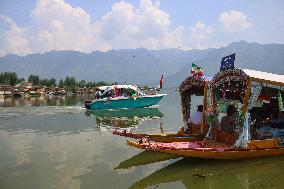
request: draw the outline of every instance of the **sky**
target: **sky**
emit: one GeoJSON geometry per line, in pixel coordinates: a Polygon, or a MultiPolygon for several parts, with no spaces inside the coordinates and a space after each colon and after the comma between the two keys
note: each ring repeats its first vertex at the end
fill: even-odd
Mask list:
{"type": "Polygon", "coordinates": [[[126,0],[120,1],[108,0],[0,0],[0,56],[11,54],[24,55],[34,53],[42,53],[54,50],[74,50],[88,53],[94,51],[107,51],[113,49],[145,48],[150,49],[158,49],[179,48],[185,50],[195,49],[218,48],[239,41],[244,40],[248,42],[284,44],[284,0],[278,0],[189,0],[126,0]]]}

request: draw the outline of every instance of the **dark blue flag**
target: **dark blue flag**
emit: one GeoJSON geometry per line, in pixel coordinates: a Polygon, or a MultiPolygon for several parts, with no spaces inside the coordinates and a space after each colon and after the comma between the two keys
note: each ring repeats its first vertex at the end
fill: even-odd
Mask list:
{"type": "Polygon", "coordinates": [[[225,70],[232,69],[236,68],[234,67],[235,55],[235,54],[235,53],[228,56],[222,58],[221,64],[220,71],[225,70]]]}

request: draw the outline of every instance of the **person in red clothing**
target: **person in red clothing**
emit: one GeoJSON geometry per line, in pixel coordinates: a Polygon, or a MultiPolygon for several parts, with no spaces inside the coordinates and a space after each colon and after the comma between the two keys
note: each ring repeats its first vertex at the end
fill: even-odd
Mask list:
{"type": "Polygon", "coordinates": [[[163,84],[163,76],[162,74],[160,81],[160,90],[162,88],[163,84]]]}

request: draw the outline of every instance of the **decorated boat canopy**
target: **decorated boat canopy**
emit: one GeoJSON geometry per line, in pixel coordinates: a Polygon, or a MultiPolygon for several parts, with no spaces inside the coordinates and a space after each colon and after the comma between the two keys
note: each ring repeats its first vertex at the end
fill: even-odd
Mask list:
{"type": "Polygon", "coordinates": [[[181,103],[182,107],[183,119],[185,122],[190,116],[191,99],[191,95],[202,96],[204,96],[204,90],[205,86],[207,86],[209,81],[211,81],[212,77],[207,77],[203,76],[201,77],[196,75],[192,75],[185,79],[181,84],[179,88],[180,93],[181,97],[181,103]]]}
{"type": "Polygon", "coordinates": [[[253,92],[258,88],[262,94],[259,96],[275,96],[280,91],[284,92],[284,75],[281,75],[264,72],[246,69],[231,69],[229,70],[224,70],[219,72],[215,75],[210,83],[210,86],[214,94],[216,103],[220,98],[227,98],[236,100],[239,99],[243,103],[244,98],[245,98],[247,86],[253,91],[252,94],[256,92],[253,92]]]}
{"type": "Polygon", "coordinates": [[[263,86],[272,88],[276,88],[283,91],[284,89],[284,75],[281,75],[264,72],[246,69],[232,69],[228,70],[224,70],[219,72],[214,76],[212,80],[211,85],[213,88],[223,84],[223,83],[233,81],[240,81],[247,82],[250,77],[251,81],[255,81],[261,83],[263,86]]]}
{"type": "Polygon", "coordinates": [[[279,109],[283,111],[283,105],[281,96],[283,95],[284,89],[284,75],[281,75],[258,71],[246,69],[230,69],[226,70],[222,70],[215,75],[210,83],[210,89],[212,93],[212,103],[214,112],[217,106],[218,102],[222,99],[239,100],[242,106],[241,113],[244,119],[242,130],[241,134],[236,142],[235,146],[240,147],[246,147],[249,140],[249,130],[250,124],[249,122],[250,116],[249,112],[252,108],[257,100],[261,97],[273,98],[277,97],[279,104],[279,109]]]}
{"type": "Polygon", "coordinates": [[[187,78],[181,83],[181,84],[179,88],[180,93],[182,93],[189,90],[191,91],[191,93],[196,95],[203,96],[203,89],[206,81],[208,81],[208,82],[212,80],[212,77],[208,77],[202,76],[203,77],[197,76],[191,76],[187,78]]]}

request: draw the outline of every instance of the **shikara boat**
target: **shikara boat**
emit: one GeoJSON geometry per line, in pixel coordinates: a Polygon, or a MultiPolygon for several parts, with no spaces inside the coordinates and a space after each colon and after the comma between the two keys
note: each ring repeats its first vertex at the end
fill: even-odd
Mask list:
{"type": "Polygon", "coordinates": [[[283,135],[281,136],[281,131],[277,136],[273,136],[270,138],[260,138],[254,134],[256,129],[253,122],[249,122],[250,118],[250,111],[257,101],[262,102],[263,96],[268,96],[275,99],[276,95],[279,102],[279,110],[283,110],[282,96],[284,89],[284,75],[280,75],[245,69],[231,69],[229,70],[222,70],[215,75],[209,85],[210,101],[210,110],[208,108],[206,111],[207,116],[214,119],[208,119],[209,131],[206,136],[206,141],[162,143],[148,141],[139,143],[137,142],[128,141],[127,144],[134,147],[183,156],[194,157],[218,159],[227,159],[250,158],[279,155],[284,154],[283,135]],[[238,108],[240,114],[236,115],[236,119],[239,119],[238,124],[234,125],[234,133],[228,133],[221,131],[219,126],[220,114],[224,108],[223,106],[227,106],[230,104],[238,108]]]}
{"type": "Polygon", "coordinates": [[[170,154],[183,156],[188,157],[194,157],[216,159],[231,159],[250,158],[279,155],[284,154],[284,146],[278,146],[278,143],[274,140],[261,140],[263,141],[252,140],[249,144],[250,147],[244,148],[233,148],[229,146],[226,146],[222,144],[208,144],[208,146],[204,143],[200,142],[196,143],[197,142],[183,142],[161,143],[157,142],[141,143],[134,141],[127,141],[127,144],[134,147],[159,152],[170,154]]]}
{"type": "Polygon", "coordinates": [[[167,94],[158,94],[148,95],[142,92],[138,87],[131,85],[115,85],[111,86],[105,86],[99,87],[99,91],[103,91],[101,96],[98,98],[92,101],[85,101],[85,105],[86,109],[94,110],[113,109],[129,108],[131,109],[136,108],[147,107],[155,105],[159,104],[157,103],[167,94]]]}
{"type": "MultiPolygon", "coordinates": [[[[181,132],[169,134],[153,134],[137,133],[129,132],[125,130],[118,130],[113,132],[113,134],[127,137],[131,138],[140,139],[144,137],[148,139],[153,141],[164,142],[168,142],[181,141],[179,142],[202,140],[206,133],[205,110],[202,114],[203,119],[201,125],[196,125],[190,129],[192,131],[188,134],[181,132]]],[[[213,78],[208,77],[192,75],[184,80],[181,84],[178,91],[180,92],[182,109],[183,119],[185,123],[190,116],[190,109],[191,97],[192,95],[199,96],[204,96],[203,101],[203,106],[206,107],[207,90],[209,81],[213,78]]]]}

